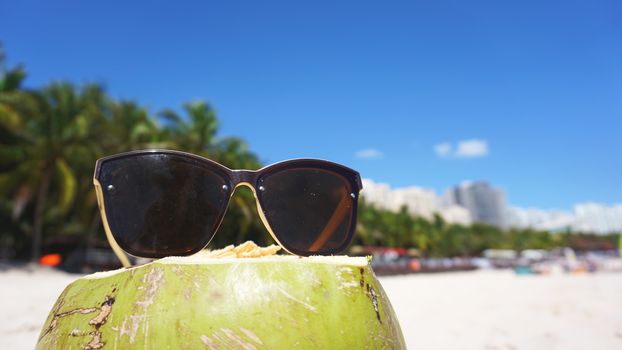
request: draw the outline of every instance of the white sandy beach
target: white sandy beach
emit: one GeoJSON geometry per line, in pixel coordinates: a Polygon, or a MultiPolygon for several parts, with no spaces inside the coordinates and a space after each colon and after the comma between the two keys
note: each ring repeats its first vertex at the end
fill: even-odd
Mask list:
{"type": "Polygon", "coordinates": [[[563,350],[622,349],[622,274],[564,275],[542,276],[517,276],[511,271],[479,271],[471,272],[381,278],[382,283],[396,311],[409,349],[472,349],[503,350],[532,349],[563,350]]]}
{"type": "MultiPolygon", "coordinates": [[[[547,276],[515,276],[512,272],[496,271],[382,277],[381,281],[397,313],[409,349],[483,349],[487,350],[534,349],[566,350],[583,349],[622,349],[622,274],[567,275],[547,276]]],[[[0,320],[0,336],[2,349],[32,349],[44,321],[54,302],[64,287],[78,276],[40,268],[30,271],[20,268],[0,272],[0,306],[3,316],[0,320]]]]}

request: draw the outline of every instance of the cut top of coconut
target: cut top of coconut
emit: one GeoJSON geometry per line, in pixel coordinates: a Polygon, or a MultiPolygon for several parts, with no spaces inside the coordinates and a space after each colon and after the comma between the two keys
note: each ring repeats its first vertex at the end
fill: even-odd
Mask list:
{"type": "MultiPolygon", "coordinates": [[[[204,250],[196,254],[189,256],[173,256],[160,259],[141,266],[156,264],[195,264],[199,265],[206,264],[256,263],[283,262],[318,263],[322,264],[345,265],[360,267],[367,266],[371,260],[367,257],[351,257],[343,255],[335,256],[315,256],[303,257],[291,255],[275,255],[281,249],[279,246],[271,245],[267,247],[260,247],[251,241],[249,241],[237,246],[231,245],[221,249],[212,251],[204,250]]],[[[127,267],[115,270],[95,273],[84,277],[90,279],[104,278],[128,270],[127,267]]]]}
{"type": "Polygon", "coordinates": [[[167,264],[209,264],[232,263],[251,263],[274,262],[292,262],[315,263],[320,263],[340,265],[365,266],[368,264],[368,257],[351,257],[343,255],[335,256],[316,256],[302,257],[291,255],[273,255],[265,257],[251,258],[208,258],[198,255],[194,255],[187,257],[167,257],[156,261],[156,263],[167,264]]]}
{"type": "Polygon", "coordinates": [[[212,251],[208,250],[203,250],[194,255],[206,258],[257,258],[269,256],[274,256],[282,248],[277,245],[271,245],[267,247],[261,247],[251,241],[247,241],[237,246],[231,245],[221,249],[212,251]]]}

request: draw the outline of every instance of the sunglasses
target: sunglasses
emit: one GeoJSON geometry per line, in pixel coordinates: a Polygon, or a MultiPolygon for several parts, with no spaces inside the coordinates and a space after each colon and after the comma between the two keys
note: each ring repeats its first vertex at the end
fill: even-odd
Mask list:
{"type": "Polygon", "coordinates": [[[96,163],[94,179],[98,202],[108,240],[125,266],[130,264],[123,251],[137,257],[154,258],[191,255],[205,248],[218,230],[235,189],[240,186],[248,186],[255,195],[257,208],[263,223],[276,242],[288,252],[301,256],[337,254],[349,245],[355,231],[358,195],[362,185],[359,173],[349,168],[329,161],[310,159],[297,159],[280,162],[257,170],[232,170],[216,162],[194,154],[169,150],[139,150],[101,158],[96,163]]]}

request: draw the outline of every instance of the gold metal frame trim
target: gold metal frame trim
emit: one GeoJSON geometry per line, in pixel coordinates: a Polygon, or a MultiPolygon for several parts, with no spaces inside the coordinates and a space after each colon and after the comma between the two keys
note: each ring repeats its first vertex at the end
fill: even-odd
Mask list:
{"type": "Polygon", "coordinates": [[[94,178],[93,180],[96,191],[96,195],[101,217],[104,227],[107,239],[111,247],[123,266],[127,268],[132,266],[128,257],[121,247],[118,244],[114,238],[109,226],[108,221],[106,214],[105,207],[101,185],[98,180],[94,178]]]}
{"type": "Polygon", "coordinates": [[[247,182],[239,182],[231,193],[230,199],[234,194],[236,189],[241,186],[245,186],[251,189],[253,193],[256,203],[258,213],[262,222],[264,226],[271,236],[283,250],[293,255],[297,255],[287,249],[279,240],[273,231],[271,227],[268,222],[267,218],[265,216],[257,195],[255,187],[251,184],[247,182]]]}

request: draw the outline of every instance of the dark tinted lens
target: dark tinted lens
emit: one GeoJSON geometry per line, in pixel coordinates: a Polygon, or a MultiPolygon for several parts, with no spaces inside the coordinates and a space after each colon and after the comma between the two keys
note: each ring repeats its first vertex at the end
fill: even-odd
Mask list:
{"type": "Polygon", "coordinates": [[[346,247],[351,237],[354,226],[354,214],[356,207],[356,201],[351,196],[352,191],[350,183],[342,175],[323,169],[299,168],[284,170],[267,175],[260,180],[259,196],[264,214],[275,234],[281,243],[294,253],[304,255],[337,253],[346,247]]]}
{"type": "Polygon", "coordinates": [[[209,165],[181,155],[153,154],[137,155],[104,161],[101,166],[99,181],[102,187],[106,214],[110,228],[118,244],[131,255],[154,258],[173,255],[187,255],[198,251],[208,243],[218,226],[224,213],[229,195],[228,187],[223,175],[209,165]]]}

